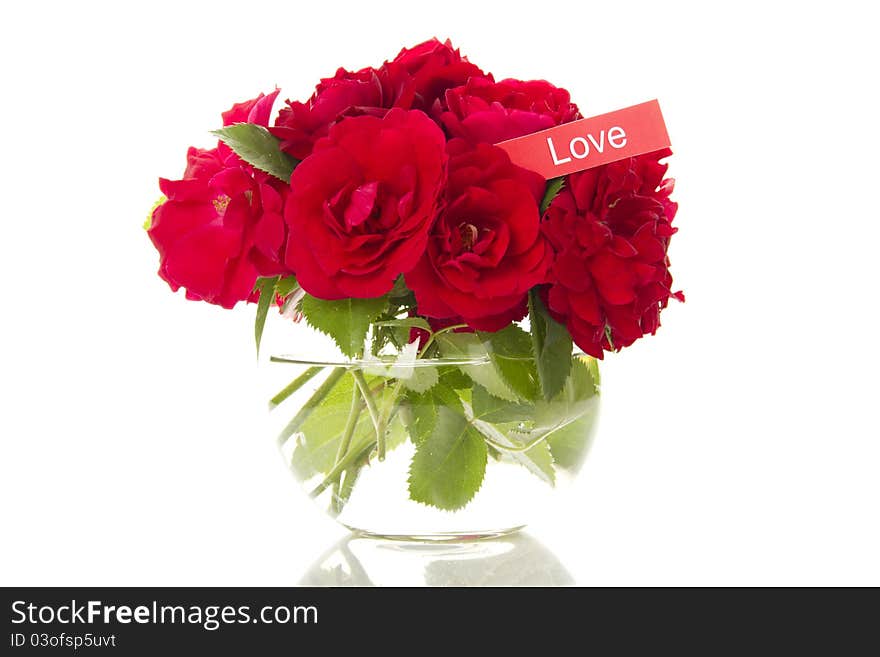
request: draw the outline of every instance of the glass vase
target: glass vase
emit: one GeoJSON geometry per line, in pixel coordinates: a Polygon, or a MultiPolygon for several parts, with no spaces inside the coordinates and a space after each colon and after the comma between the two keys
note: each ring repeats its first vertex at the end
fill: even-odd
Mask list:
{"type": "Polygon", "coordinates": [[[345,527],[362,535],[405,540],[457,541],[500,536],[514,532],[554,507],[581,467],[594,435],[599,405],[599,375],[596,360],[581,354],[572,354],[570,371],[561,389],[548,400],[527,378],[537,370],[534,362],[517,362],[515,371],[527,373],[520,385],[511,387],[503,375],[506,368],[486,356],[423,358],[406,362],[388,358],[327,362],[289,355],[272,356],[264,371],[275,393],[270,402],[270,423],[286,463],[312,499],[345,527]]]}

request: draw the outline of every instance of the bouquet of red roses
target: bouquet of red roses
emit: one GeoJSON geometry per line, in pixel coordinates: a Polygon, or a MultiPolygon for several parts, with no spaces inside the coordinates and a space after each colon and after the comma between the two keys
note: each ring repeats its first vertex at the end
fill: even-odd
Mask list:
{"type": "MultiPolygon", "coordinates": [[[[416,449],[408,482],[412,499],[444,508],[458,508],[472,498],[484,477],[478,464],[491,450],[524,458],[547,449],[547,461],[558,465],[564,457],[553,453],[546,420],[535,416],[570,387],[593,394],[599,389],[594,364],[574,353],[572,343],[596,359],[658,329],[660,312],[673,294],[667,254],[677,204],[671,201],[672,181],[665,178],[667,150],[635,156],[549,180],[514,163],[498,143],[583,118],[566,90],[544,81],[496,80],[450,46],[435,39],[406,50],[377,68],[344,71],[322,80],[306,102],[287,101],[271,122],[277,90],[226,110],[215,149],[190,148],[183,178],[159,181],[164,196],[148,220],[148,233],[160,256],[159,274],[174,290],[185,287],[187,297],[231,308],[240,301],[257,301],[257,344],[271,306],[292,310],[313,327],[330,335],[351,364],[353,400],[345,398],[345,420],[361,405],[373,438],[358,440],[359,420],[345,421],[332,441],[336,454],[328,463],[300,463],[309,474],[321,477],[318,493],[333,486],[338,512],[346,471],[386,452],[391,424],[399,413],[416,449]],[[443,418],[411,418],[417,405],[454,410],[476,437],[467,462],[449,464],[449,444],[423,448],[443,418]],[[466,362],[454,374],[422,368],[401,376],[401,359],[484,358],[489,370],[466,362]],[[474,410],[489,405],[494,415],[518,424],[514,431],[479,430],[474,410]],[[458,467],[426,484],[418,475],[421,466],[458,467]],[[361,363],[386,362],[390,353],[396,360],[393,374],[361,363]]],[[[308,401],[317,410],[344,387],[340,367],[308,401]]],[[[301,423],[285,433],[296,437],[298,449],[309,449],[310,436],[301,423]]]]}

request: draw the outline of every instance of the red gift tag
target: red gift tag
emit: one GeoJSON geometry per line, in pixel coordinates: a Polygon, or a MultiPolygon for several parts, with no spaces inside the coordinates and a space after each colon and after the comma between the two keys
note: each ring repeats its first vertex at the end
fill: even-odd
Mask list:
{"type": "Polygon", "coordinates": [[[534,171],[549,179],[630,157],[668,148],[670,142],[657,99],[647,102],[594,117],[582,119],[496,144],[506,151],[515,164],[534,171]]]}

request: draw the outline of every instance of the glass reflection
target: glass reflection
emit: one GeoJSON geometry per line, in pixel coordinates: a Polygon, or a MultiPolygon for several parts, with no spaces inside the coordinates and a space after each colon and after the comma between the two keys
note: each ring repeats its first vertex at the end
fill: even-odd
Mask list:
{"type": "Polygon", "coordinates": [[[299,583],[304,586],[566,586],[574,584],[573,578],[554,554],[529,534],[519,533],[491,540],[457,543],[406,542],[369,538],[356,535],[347,536],[322,555],[308,570],[299,583]]]}

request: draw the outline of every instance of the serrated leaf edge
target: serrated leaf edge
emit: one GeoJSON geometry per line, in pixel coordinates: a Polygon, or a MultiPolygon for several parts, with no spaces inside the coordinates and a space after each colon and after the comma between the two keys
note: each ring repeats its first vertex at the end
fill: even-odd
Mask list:
{"type": "MultiPolygon", "coordinates": [[[[349,358],[358,358],[358,353],[350,354],[347,350],[347,346],[343,346],[337,337],[322,328],[315,325],[307,313],[302,313],[308,325],[315,330],[331,338],[343,354],[349,358]]],[[[302,312],[302,305],[308,297],[305,294],[297,303],[297,310],[302,312]]],[[[352,297],[332,301],[346,301],[351,302],[359,299],[352,297]]],[[[374,316],[369,323],[365,339],[369,334],[369,325],[372,325],[375,318],[374,316]]],[[[360,352],[365,354],[366,350],[363,345],[360,352]]],[[[311,297],[320,301],[329,301],[316,297],[311,297]]],[[[384,308],[375,316],[378,316],[385,312],[384,308]]],[[[387,296],[385,299],[387,305],[387,296]]]]}
{"type": "Polygon", "coordinates": [[[553,178],[547,181],[544,195],[539,206],[539,211],[542,216],[552,203],[552,202],[565,186],[565,176],[560,176],[562,177],[553,178]]]}
{"type": "MultiPolygon", "coordinates": [[[[488,466],[488,445],[480,435],[480,440],[486,447],[486,460],[483,467],[483,475],[478,486],[469,497],[458,506],[445,508],[420,500],[412,498],[412,491],[411,487],[413,482],[412,478],[413,476],[412,468],[415,460],[415,453],[410,462],[407,479],[407,486],[410,500],[427,507],[445,512],[452,513],[460,510],[470,504],[480,491],[485,482],[486,470],[488,466]]],[[[462,434],[470,429],[475,430],[479,435],[479,430],[474,426],[471,421],[466,420],[462,434]]],[[[426,441],[421,444],[415,446],[416,452],[425,448],[426,441]]]]}

